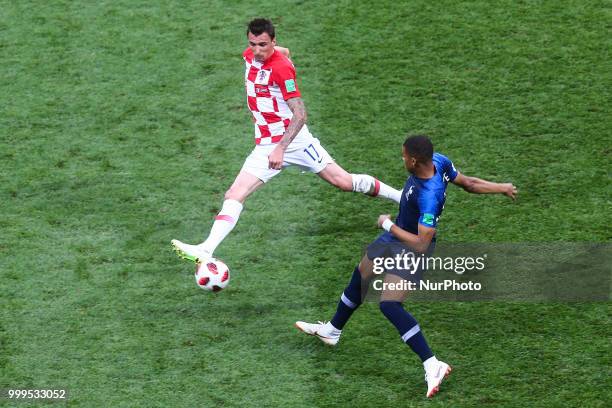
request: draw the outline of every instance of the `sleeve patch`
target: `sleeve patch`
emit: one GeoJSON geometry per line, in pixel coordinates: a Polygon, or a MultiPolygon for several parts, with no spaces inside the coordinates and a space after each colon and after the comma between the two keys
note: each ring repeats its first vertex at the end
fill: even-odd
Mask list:
{"type": "Polygon", "coordinates": [[[429,226],[434,226],[434,222],[435,218],[434,214],[426,213],[424,213],[422,217],[422,223],[429,226]]]}
{"type": "Polygon", "coordinates": [[[287,91],[288,92],[294,92],[296,91],[296,87],[294,79],[287,79],[289,80],[285,80],[285,87],[287,91]]]}

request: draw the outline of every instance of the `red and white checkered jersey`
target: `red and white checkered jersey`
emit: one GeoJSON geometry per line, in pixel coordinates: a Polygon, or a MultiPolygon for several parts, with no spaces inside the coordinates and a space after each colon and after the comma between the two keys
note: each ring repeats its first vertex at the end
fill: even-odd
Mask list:
{"type": "Polygon", "coordinates": [[[246,66],[245,77],[245,82],[248,106],[255,119],[255,144],[260,145],[274,144],[279,142],[288,126],[293,115],[286,101],[290,99],[301,95],[297,85],[295,68],[290,60],[280,52],[275,51],[264,63],[254,60],[252,51],[247,48],[243,54],[246,66]]]}

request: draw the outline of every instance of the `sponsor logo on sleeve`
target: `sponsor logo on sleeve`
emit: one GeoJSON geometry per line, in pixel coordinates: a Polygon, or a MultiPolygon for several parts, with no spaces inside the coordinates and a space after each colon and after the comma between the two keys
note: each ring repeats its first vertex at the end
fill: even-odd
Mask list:
{"type": "Polygon", "coordinates": [[[429,226],[433,226],[435,218],[433,214],[428,213],[424,213],[422,219],[423,224],[425,224],[429,226]]]}
{"type": "Polygon", "coordinates": [[[293,79],[289,79],[285,81],[285,87],[287,91],[288,92],[294,92],[296,91],[296,87],[295,82],[293,79]]]}

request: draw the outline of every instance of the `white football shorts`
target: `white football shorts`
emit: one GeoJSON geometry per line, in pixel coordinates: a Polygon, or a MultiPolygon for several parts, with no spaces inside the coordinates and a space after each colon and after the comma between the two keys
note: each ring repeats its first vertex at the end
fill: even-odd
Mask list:
{"type": "MultiPolygon", "coordinates": [[[[321,146],[320,141],[316,138],[304,127],[285,151],[284,156],[283,168],[293,165],[316,174],[323,170],[327,165],[334,162],[326,150],[321,146]]],[[[242,170],[257,177],[265,183],[278,174],[281,170],[270,169],[269,164],[268,157],[277,145],[271,144],[269,145],[257,145],[246,159],[243,165],[242,170]]]]}

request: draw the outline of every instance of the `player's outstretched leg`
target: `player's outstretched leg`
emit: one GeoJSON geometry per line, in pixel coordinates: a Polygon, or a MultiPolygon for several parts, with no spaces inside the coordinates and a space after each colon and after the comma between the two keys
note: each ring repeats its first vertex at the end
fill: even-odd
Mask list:
{"type": "Polygon", "coordinates": [[[375,197],[381,197],[389,199],[399,203],[401,199],[401,191],[393,188],[373,177],[365,174],[351,174],[346,171],[336,163],[329,163],[318,175],[328,182],[344,191],[350,191],[363,193],[375,197]]]}
{"type": "MultiPolygon", "coordinates": [[[[389,321],[395,326],[399,333],[403,342],[407,344],[420,358],[423,363],[425,373],[425,377],[428,387],[426,396],[431,397],[439,391],[439,387],[443,379],[449,375],[452,369],[449,365],[436,359],[421,331],[419,324],[413,316],[404,309],[401,302],[405,299],[408,291],[383,291],[380,303],[380,310],[389,321]]],[[[398,283],[403,279],[395,275],[387,274],[385,277],[385,283],[398,283]]]]}
{"type": "MultiPolygon", "coordinates": [[[[295,323],[295,327],[307,334],[317,336],[320,340],[329,345],[336,345],[341,337],[342,330],[354,312],[361,304],[367,288],[366,283],[367,279],[362,279],[362,273],[359,268],[367,268],[362,260],[362,264],[356,267],[349,283],[342,294],[337,306],[336,312],[331,321],[327,322],[310,323],[299,321],[295,323]]],[[[369,272],[363,270],[366,274],[369,272]]]]}
{"type": "Polygon", "coordinates": [[[246,172],[241,171],[232,185],[225,195],[225,200],[221,210],[216,217],[207,239],[203,242],[197,245],[186,244],[174,238],[171,242],[173,247],[179,256],[185,259],[198,263],[210,258],[217,247],[233,229],[238,220],[243,208],[243,203],[250,194],[263,184],[260,179],[246,172]]]}

